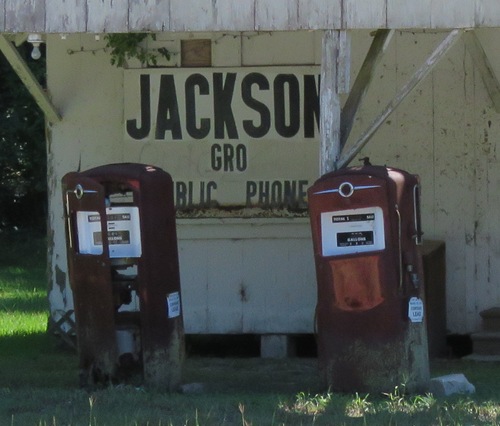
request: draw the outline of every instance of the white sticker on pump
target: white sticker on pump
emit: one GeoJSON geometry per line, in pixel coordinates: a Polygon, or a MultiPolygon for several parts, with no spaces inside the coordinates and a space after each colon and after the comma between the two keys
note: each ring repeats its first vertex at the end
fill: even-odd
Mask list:
{"type": "Polygon", "coordinates": [[[412,297],[409,302],[408,309],[408,316],[411,322],[415,323],[419,323],[423,321],[424,315],[424,307],[423,302],[420,298],[414,297],[412,297]]]}
{"type": "Polygon", "coordinates": [[[167,304],[168,318],[174,318],[179,316],[181,312],[181,309],[180,296],[179,292],[173,292],[175,293],[170,293],[167,297],[167,304]]]}

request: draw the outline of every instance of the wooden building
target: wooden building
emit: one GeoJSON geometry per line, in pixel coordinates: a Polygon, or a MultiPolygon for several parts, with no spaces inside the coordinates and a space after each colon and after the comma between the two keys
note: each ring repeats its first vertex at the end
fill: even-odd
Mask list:
{"type": "Polygon", "coordinates": [[[500,3],[495,0],[237,0],[127,0],[4,0],[0,5],[0,47],[47,116],[51,316],[65,331],[71,327],[72,300],[67,275],[61,182],[63,174],[104,164],[128,161],[155,164],[172,174],[176,187],[181,275],[186,332],[194,334],[261,334],[264,348],[283,336],[313,332],[316,287],[305,192],[318,176],[331,168],[359,164],[358,158],[369,156],[372,162],[402,168],[421,176],[424,238],[446,241],[446,308],[448,333],[471,333],[481,328],[480,311],[500,305],[500,201],[499,190],[500,58],[495,49],[500,30],[500,3]],[[121,67],[112,66],[108,35],[115,33],[151,33],[140,45],[148,52],[169,52],[168,58],[159,56],[157,66],[151,68],[132,58],[121,67]],[[41,90],[16,52],[13,43],[25,41],[29,34],[39,34],[46,45],[48,92],[41,90]]]}

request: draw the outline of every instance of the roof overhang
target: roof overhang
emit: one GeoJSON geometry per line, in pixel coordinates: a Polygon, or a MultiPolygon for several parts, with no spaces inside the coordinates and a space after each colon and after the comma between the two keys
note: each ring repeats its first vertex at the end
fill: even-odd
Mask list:
{"type": "Polygon", "coordinates": [[[105,0],[5,0],[0,3],[0,32],[13,33],[31,32],[52,33],[153,32],[200,32],[225,31],[229,32],[264,31],[379,29],[436,29],[494,27],[500,27],[500,2],[496,0],[284,0],[127,0],[120,1],[105,0]]]}

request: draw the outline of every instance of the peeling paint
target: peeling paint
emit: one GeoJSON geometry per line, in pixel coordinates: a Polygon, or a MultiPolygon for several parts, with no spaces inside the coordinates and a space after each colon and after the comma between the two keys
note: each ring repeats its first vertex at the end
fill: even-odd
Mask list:
{"type": "Polygon", "coordinates": [[[66,276],[67,276],[66,272],[62,271],[57,264],[55,267],[55,283],[59,288],[61,293],[65,293],[64,292],[66,288],[66,276]]]}

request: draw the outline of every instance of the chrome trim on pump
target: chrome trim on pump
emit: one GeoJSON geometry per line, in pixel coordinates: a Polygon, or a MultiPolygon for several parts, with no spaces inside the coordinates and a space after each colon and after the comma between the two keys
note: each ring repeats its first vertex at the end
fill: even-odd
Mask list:
{"type": "MultiPolygon", "coordinates": [[[[353,190],[353,192],[357,190],[371,189],[380,187],[380,185],[357,186],[354,186],[348,182],[344,182],[336,189],[332,189],[320,191],[313,193],[315,195],[319,195],[331,193],[335,193],[340,192],[340,187],[341,189],[342,185],[346,185],[348,184],[352,186],[353,190]]],[[[341,194],[341,195],[345,197],[346,196],[341,194]]]]}

